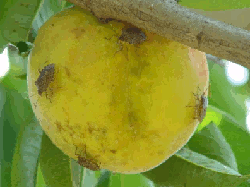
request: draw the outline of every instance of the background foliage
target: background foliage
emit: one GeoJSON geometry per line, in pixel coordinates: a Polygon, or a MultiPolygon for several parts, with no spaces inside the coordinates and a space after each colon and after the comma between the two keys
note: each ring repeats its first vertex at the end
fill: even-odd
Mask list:
{"type": "MultiPolygon", "coordinates": [[[[94,172],[79,166],[76,162],[65,155],[51,143],[50,139],[45,135],[35,118],[27,95],[26,71],[28,56],[39,28],[48,18],[65,8],[73,5],[63,0],[1,0],[0,5],[0,53],[7,45],[10,64],[10,70],[7,75],[0,79],[0,138],[0,149],[1,171],[1,186],[6,187],[34,187],[59,187],[63,186],[72,187],[92,186],[101,187],[140,187],[157,187],[161,186],[172,187],[199,187],[223,187],[233,186],[250,187],[250,148],[249,144],[250,138],[246,123],[247,112],[246,103],[249,93],[249,81],[244,85],[235,87],[229,82],[226,76],[224,67],[209,61],[211,93],[206,117],[186,146],[179,151],[164,163],[154,169],[144,173],[135,175],[124,175],[103,170],[94,172]]],[[[189,8],[197,8],[210,11],[246,8],[250,7],[250,0],[237,1],[231,0],[182,0],[178,3],[189,8]]]]}

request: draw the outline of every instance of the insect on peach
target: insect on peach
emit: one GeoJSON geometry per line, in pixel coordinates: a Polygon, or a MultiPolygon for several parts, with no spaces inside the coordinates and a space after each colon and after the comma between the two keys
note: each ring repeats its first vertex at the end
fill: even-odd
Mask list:
{"type": "Polygon", "coordinates": [[[54,81],[55,68],[55,64],[50,64],[46,66],[40,71],[39,70],[40,74],[38,78],[35,82],[35,86],[36,85],[38,90],[38,94],[41,96],[43,92],[46,92],[50,84],[50,83],[54,81]]]}
{"type": "MultiPolygon", "coordinates": [[[[131,28],[126,28],[125,30],[125,27],[122,31],[122,33],[119,37],[118,40],[126,42],[135,46],[136,47],[137,47],[145,41],[147,37],[146,36],[142,30],[138,28],[134,27],[129,27],[131,28]]],[[[119,41],[120,45],[121,45],[119,50],[115,52],[114,56],[119,52],[123,50],[123,43],[122,45],[119,41]]],[[[127,57],[128,61],[129,60],[128,58],[128,54],[127,57]]]]}
{"type": "Polygon", "coordinates": [[[84,145],[84,149],[82,150],[84,155],[85,156],[83,156],[78,153],[76,153],[80,151],[76,149],[76,151],[75,155],[78,156],[78,164],[91,170],[94,171],[100,170],[100,168],[95,159],[88,155],[86,151],[86,145],[84,145]]]}
{"type": "Polygon", "coordinates": [[[130,44],[139,44],[143,43],[146,39],[146,35],[141,31],[141,29],[134,27],[135,28],[131,28],[123,29],[122,32],[121,37],[120,35],[119,40],[127,42],[130,44]]]}
{"type": "Polygon", "coordinates": [[[195,113],[195,119],[198,119],[200,123],[202,122],[206,114],[206,110],[208,105],[208,100],[206,96],[205,95],[205,91],[201,94],[203,95],[194,94],[194,93],[192,94],[196,97],[196,101],[199,101],[197,102],[199,103],[194,106],[186,106],[189,107],[194,107],[196,108],[195,113]]]}
{"type": "Polygon", "coordinates": [[[78,164],[87,168],[93,171],[101,170],[100,169],[100,168],[97,163],[93,160],[91,159],[87,159],[84,157],[82,157],[78,155],[78,164]]]}

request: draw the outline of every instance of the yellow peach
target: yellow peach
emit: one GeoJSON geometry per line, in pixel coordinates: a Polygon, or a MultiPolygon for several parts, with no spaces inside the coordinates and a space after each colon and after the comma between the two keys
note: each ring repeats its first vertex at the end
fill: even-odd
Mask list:
{"type": "Polygon", "coordinates": [[[75,159],[82,165],[92,170],[107,169],[114,172],[127,173],[137,173],[149,170],[162,163],[182,147],[189,139],[205,115],[207,104],[208,70],[205,53],[199,51],[179,43],[131,25],[121,21],[112,20],[107,23],[103,23],[89,12],[76,7],[65,10],[50,18],[40,29],[36,38],[28,66],[28,85],[29,95],[34,112],[42,127],[53,143],[66,154],[75,159]]]}

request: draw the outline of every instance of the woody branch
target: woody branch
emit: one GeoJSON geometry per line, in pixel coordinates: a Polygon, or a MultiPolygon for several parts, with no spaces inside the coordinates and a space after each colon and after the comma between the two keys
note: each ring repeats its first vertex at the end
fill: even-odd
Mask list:
{"type": "Polygon", "coordinates": [[[246,30],[215,20],[193,12],[186,8],[177,4],[175,0],[68,0],[68,1],[93,12],[98,18],[112,18],[129,22],[138,27],[143,28],[149,31],[179,42],[199,50],[223,59],[229,60],[244,66],[250,69],[250,32],[246,30]]]}

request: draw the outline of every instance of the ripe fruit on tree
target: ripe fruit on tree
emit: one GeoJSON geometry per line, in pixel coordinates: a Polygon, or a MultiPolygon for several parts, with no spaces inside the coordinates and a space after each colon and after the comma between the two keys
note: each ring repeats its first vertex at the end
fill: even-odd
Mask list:
{"type": "Polygon", "coordinates": [[[61,149],[64,153],[77,160],[79,164],[93,170],[104,169],[122,173],[137,173],[146,171],[159,165],[183,146],[189,139],[205,115],[208,80],[208,69],[204,53],[165,38],[121,21],[111,20],[103,23],[89,12],[79,8],[75,7],[63,11],[50,18],[41,28],[38,33],[28,66],[28,91],[34,112],[42,127],[53,143],[61,149]]]}

